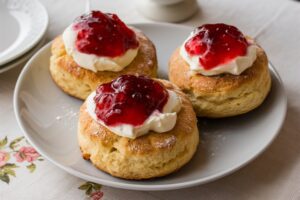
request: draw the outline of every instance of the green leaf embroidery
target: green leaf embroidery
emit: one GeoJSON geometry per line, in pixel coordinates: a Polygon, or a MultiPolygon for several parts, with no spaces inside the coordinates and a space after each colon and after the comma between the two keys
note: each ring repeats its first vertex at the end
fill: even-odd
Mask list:
{"type": "Polygon", "coordinates": [[[86,183],[84,184],[79,187],[78,188],[78,189],[83,190],[87,190],[90,186],[90,185],[86,183]]]}
{"type": "Polygon", "coordinates": [[[7,135],[4,139],[0,140],[0,149],[4,147],[7,143],[7,135]]]}
{"type": "Polygon", "coordinates": [[[90,185],[88,189],[86,191],[86,195],[90,195],[92,193],[92,189],[93,189],[91,185],[90,185]]]}
{"type": "Polygon", "coordinates": [[[100,190],[102,186],[99,184],[91,182],[87,182],[78,187],[78,189],[83,190],[85,190],[86,195],[90,196],[93,191],[100,191],[100,190]]]}
{"type": "Polygon", "coordinates": [[[26,167],[31,173],[35,171],[36,167],[37,166],[33,163],[29,164],[31,165],[26,166],[26,167]]]}
{"type": "Polygon", "coordinates": [[[10,181],[10,180],[9,176],[7,175],[9,174],[3,173],[5,174],[0,174],[0,180],[7,183],[8,185],[10,181]]]}
{"type": "Polygon", "coordinates": [[[82,185],[79,187],[78,188],[78,189],[83,190],[85,190],[85,193],[88,195],[90,195],[93,189],[93,187],[91,183],[90,182],[86,182],[86,183],[82,185]]]}
{"type": "Polygon", "coordinates": [[[92,186],[94,190],[100,190],[102,186],[102,185],[96,183],[90,182],[89,182],[92,186]]]}
{"type": "Polygon", "coordinates": [[[15,150],[15,149],[18,145],[19,142],[24,139],[24,136],[20,136],[22,137],[19,137],[15,139],[10,143],[9,147],[13,150],[15,150]]]}
{"type": "Polygon", "coordinates": [[[15,171],[11,169],[7,168],[3,170],[3,172],[9,175],[11,175],[15,177],[16,177],[15,171]]]}
{"type": "Polygon", "coordinates": [[[9,169],[14,168],[18,168],[18,166],[16,164],[12,163],[7,163],[1,168],[7,169],[5,168],[9,169]]]}

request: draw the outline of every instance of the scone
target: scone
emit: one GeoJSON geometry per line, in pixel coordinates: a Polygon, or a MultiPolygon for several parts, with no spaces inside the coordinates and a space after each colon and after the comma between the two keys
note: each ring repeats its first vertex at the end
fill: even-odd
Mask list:
{"type": "Polygon", "coordinates": [[[65,92],[70,95],[84,100],[91,92],[95,90],[98,85],[109,82],[123,74],[145,75],[151,77],[156,77],[157,73],[157,61],[155,45],[140,31],[134,28],[126,26],[115,14],[109,14],[98,11],[92,11],[77,18],[64,32],[62,36],[58,36],[52,43],[51,51],[52,55],[50,59],[50,72],[53,79],[58,86],[65,92]]]}
{"type": "Polygon", "coordinates": [[[151,79],[141,76],[123,75],[113,81],[99,86],[96,91],[89,96],[80,108],[78,130],[78,141],[84,159],[90,160],[97,168],[114,176],[126,179],[146,179],[163,176],[171,173],[177,170],[187,163],[193,156],[196,151],[199,139],[196,116],[189,99],[176,86],[165,80],[155,79],[151,79]]]}
{"type": "Polygon", "coordinates": [[[183,44],[182,46],[175,50],[169,61],[169,79],[187,94],[192,103],[197,116],[216,118],[226,117],[238,115],[249,112],[259,106],[263,102],[270,90],[271,86],[271,79],[268,67],[268,59],[263,49],[259,46],[250,38],[245,36],[235,27],[223,24],[206,24],[195,29],[183,44]]]}

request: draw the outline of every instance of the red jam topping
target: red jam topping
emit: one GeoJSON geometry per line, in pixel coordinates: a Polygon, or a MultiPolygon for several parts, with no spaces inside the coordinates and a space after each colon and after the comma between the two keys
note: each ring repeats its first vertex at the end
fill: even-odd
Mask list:
{"type": "Polygon", "coordinates": [[[185,44],[185,48],[190,56],[199,56],[199,63],[207,70],[211,69],[221,64],[225,64],[233,59],[238,56],[244,56],[247,52],[248,43],[246,39],[242,33],[236,27],[224,24],[207,24],[194,29],[194,36],[188,40],[185,44]]]}
{"type": "Polygon", "coordinates": [[[117,15],[108,13],[103,13],[100,11],[91,11],[90,13],[82,15],[75,20],[73,27],[74,30],[78,31],[76,42],[76,47],[80,52],[88,54],[93,54],[99,56],[115,57],[123,55],[127,50],[137,48],[139,44],[136,37],[135,32],[128,28],[123,21],[121,21],[117,15]]]}
{"type": "Polygon", "coordinates": [[[163,106],[167,103],[168,99],[168,93],[162,84],[157,81],[148,78],[143,76],[126,75],[122,75],[113,81],[109,83],[103,84],[98,87],[96,91],[96,95],[94,98],[96,105],[95,112],[98,119],[102,120],[105,124],[109,126],[113,126],[121,124],[129,124],[135,126],[143,124],[146,119],[155,111],[162,112],[163,106]]]}

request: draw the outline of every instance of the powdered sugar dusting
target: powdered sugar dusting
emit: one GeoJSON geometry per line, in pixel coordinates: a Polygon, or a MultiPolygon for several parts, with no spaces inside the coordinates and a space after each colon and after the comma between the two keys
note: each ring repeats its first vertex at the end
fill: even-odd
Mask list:
{"type": "Polygon", "coordinates": [[[213,128],[217,126],[214,126],[214,121],[212,121],[205,119],[199,119],[200,121],[199,129],[201,134],[201,144],[200,144],[205,151],[206,151],[206,155],[209,157],[213,157],[217,155],[221,148],[223,146],[227,139],[226,134],[222,133],[221,129],[215,129],[213,128]]]}

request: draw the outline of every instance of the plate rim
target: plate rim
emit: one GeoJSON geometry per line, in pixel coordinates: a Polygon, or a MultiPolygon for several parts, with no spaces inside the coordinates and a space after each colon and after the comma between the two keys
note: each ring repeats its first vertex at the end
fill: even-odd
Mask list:
{"type": "Polygon", "coordinates": [[[23,63],[24,63],[32,57],[38,50],[44,46],[46,39],[44,36],[35,46],[24,54],[22,55],[17,59],[13,61],[7,63],[2,66],[0,66],[0,74],[3,73],[4,73],[18,66],[23,63]]]}
{"type": "MultiPolygon", "coordinates": [[[[95,178],[73,169],[65,166],[56,161],[47,155],[47,153],[42,150],[31,140],[31,136],[27,133],[18,110],[19,110],[19,94],[20,88],[26,73],[30,68],[32,62],[38,57],[40,53],[44,51],[51,46],[52,40],[45,45],[27,62],[25,66],[22,70],[18,78],[15,88],[13,97],[13,101],[14,113],[18,124],[26,138],[30,142],[32,146],[38,150],[41,155],[54,164],[64,170],[68,173],[86,180],[96,182],[108,186],[116,188],[135,190],[144,191],[156,191],[171,190],[185,188],[207,183],[223,177],[232,173],[240,169],[245,166],[256,158],[270,146],[274,140],[278,135],[285,121],[287,110],[287,97],[285,88],[281,78],[279,74],[275,68],[269,60],[269,69],[270,69],[282,88],[282,94],[284,106],[283,112],[281,116],[281,122],[273,135],[266,145],[254,154],[246,161],[228,169],[201,179],[194,180],[177,183],[166,184],[146,185],[140,185],[137,183],[119,183],[116,181],[107,180],[99,178],[95,178]]],[[[174,28],[192,28],[194,27],[175,24],[163,23],[130,23],[130,25],[137,26],[171,26],[174,28]]]]}
{"type": "Polygon", "coordinates": [[[44,26],[41,32],[37,35],[36,39],[35,39],[30,42],[29,42],[27,46],[22,49],[24,50],[22,50],[16,54],[11,54],[11,56],[7,59],[0,60],[0,65],[4,65],[9,63],[22,56],[32,49],[36,45],[37,45],[40,40],[42,39],[46,32],[48,28],[49,22],[49,18],[47,10],[43,4],[40,1],[36,0],[30,0],[35,4],[38,6],[41,11],[40,13],[44,13],[45,17],[45,22],[43,26],[44,26]]]}

